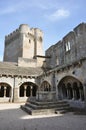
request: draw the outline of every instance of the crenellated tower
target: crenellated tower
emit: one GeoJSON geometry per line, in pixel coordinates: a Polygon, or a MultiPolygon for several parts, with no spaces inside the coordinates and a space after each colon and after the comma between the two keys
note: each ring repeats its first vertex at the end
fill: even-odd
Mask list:
{"type": "MultiPolygon", "coordinates": [[[[37,55],[38,55],[42,56],[43,54],[43,49],[42,45],[43,41],[43,33],[40,29],[36,28],[31,28],[26,24],[21,24],[18,29],[17,29],[7,36],[5,36],[5,43],[4,56],[3,60],[5,61],[12,62],[18,62],[20,66],[23,62],[24,65],[24,61],[25,62],[29,63],[28,62],[32,63],[32,62],[36,65],[34,66],[39,66],[42,65],[43,59],[41,59],[39,58],[40,61],[38,61],[37,55]],[[41,62],[41,64],[39,65],[38,64],[41,62]]],[[[28,64],[27,65],[28,67],[28,64]]]]}

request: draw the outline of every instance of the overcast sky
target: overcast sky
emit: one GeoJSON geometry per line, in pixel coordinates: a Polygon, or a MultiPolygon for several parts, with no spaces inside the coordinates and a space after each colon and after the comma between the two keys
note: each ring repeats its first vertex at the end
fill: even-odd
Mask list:
{"type": "Polygon", "coordinates": [[[39,28],[43,31],[44,35],[44,40],[43,42],[44,46],[44,50],[45,50],[51,46],[51,45],[56,43],[60,40],[70,31],[79,24],[83,22],[86,22],[86,0],[0,0],[0,60],[4,59],[3,58],[4,46],[4,41],[5,35],[7,35],[12,32],[19,27],[20,24],[27,24],[31,27],[35,27],[39,28]]]}

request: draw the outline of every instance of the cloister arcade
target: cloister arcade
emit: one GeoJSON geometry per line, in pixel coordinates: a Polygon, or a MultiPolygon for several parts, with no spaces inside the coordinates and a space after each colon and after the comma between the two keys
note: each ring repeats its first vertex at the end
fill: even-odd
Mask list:
{"type": "Polygon", "coordinates": [[[9,97],[10,99],[11,95],[11,86],[9,84],[5,83],[0,83],[0,98],[5,97],[9,97]]]}
{"type": "Polygon", "coordinates": [[[68,77],[64,77],[59,83],[58,88],[58,95],[59,99],[63,99],[74,100],[79,100],[83,101],[84,99],[84,94],[83,85],[80,81],[75,78],[71,76],[66,76],[68,77]]]}
{"type": "Polygon", "coordinates": [[[33,97],[31,96],[35,97],[36,95],[36,94],[38,87],[37,85],[31,82],[26,82],[22,84],[19,88],[19,97],[33,97]]]}

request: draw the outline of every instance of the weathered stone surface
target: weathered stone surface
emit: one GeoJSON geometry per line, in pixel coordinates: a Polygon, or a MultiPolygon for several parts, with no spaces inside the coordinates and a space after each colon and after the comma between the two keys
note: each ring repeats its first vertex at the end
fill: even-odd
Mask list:
{"type": "Polygon", "coordinates": [[[34,99],[37,95],[37,92],[43,91],[41,92],[45,94],[43,96],[40,92],[41,101],[44,98],[48,99],[54,98],[58,100],[66,100],[73,106],[78,107],[78,106],[86,108],[86,23],[81,23],[75,28],[65,36],[62,39],[62,40],[53,45],[46,50],[45,56],[43,56],[43,47],[42,49],[43,34],[41,30],[36,28],[31,28],[26,24],[24,24],[20,25],[18,29],[9,35],[5,37],[5,44],[4,61],[8,61],[6,62],[0,62],[0,97],[0,101],[12,101],[15,99],[15,102],[26,101],[29,96],[30,99],[33,95],[34,99]],[[55,92],[54,97],[50,95],[54,90],[55,92]],[[3,98],[5,94],[6,96],[7,97],[3,98]]]}
{"type": "MultiPolygon", "coordinates": [[[[18,29],[12,33],[7,36],[5,36],[5,44],[4,57],[4,61],[15,62],[19,62],[20,67],[21,65],[24,66],[24,62],[23,65],[18,60],[19,57],[24,58],[32,59],[37,55],[43,55],[43,49],[42,45],[43,39],[43,33],[40,29],[36,28],[28,28],[30,27],[26,24],[21,24],[23,25],[20,25],[18,29]]],[[[42,67],[43,59],[41,60],[39,59],[41,63],[40,65],[38,61],[37,60],[38,64],[36,65],[34,66],[36,67],[41,65],[42,67]]],[[[24,60],[23,58],[22,60],[24,60]]]]}

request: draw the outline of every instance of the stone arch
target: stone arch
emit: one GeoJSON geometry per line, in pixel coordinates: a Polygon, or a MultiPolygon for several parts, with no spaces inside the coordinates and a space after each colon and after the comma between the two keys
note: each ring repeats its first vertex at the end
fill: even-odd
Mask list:
{"type": "Polygon", "coordinates": [[[12,93],[12,88],[9,84],[4,82],[0,82],[0,102],[10,102],[11,101],[12,93]]]}
{"type": "Polygon", "coordinates": [[[31,82],[24,82],[19,88],[19,97],[33,97],[31,96],[35,97],[36,95],[36,94],[38,87],[35,83],[31,82]]]}
{"type": "Polygon", "coordinates": [[[43,81],[40,88],[42,91],[51,91],[51,86],[49,82],[47,81],[43,81]]]}
{"type": "Polygon", "coordinates": [[[66,76],[62,78],[58,84],[57,89],[58,87],[58,98],[61,99],[65,99],[65,98],[69,100],[71,99],[72,101],[72,99],[75,100],[83,100],[84,99],[83,84],[80,82],[82,81],[80,81],[74,77],[70,76],[66,76]]]}

